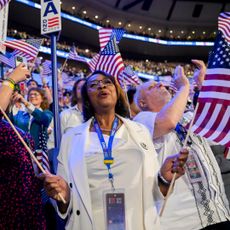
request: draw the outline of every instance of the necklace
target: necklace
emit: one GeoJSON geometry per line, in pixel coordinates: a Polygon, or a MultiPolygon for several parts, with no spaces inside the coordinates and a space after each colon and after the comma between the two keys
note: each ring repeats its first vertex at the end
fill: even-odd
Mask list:
{"type": "Polygon", "coordinates": [[[111,130],[112,129],[107,129],[99,128],[103,131],[110,132],[111,130]]]}

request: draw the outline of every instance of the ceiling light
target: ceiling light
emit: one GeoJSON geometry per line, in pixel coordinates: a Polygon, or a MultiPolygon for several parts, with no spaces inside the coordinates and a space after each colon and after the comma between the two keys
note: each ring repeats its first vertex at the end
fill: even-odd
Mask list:
{"type": "Polygon", "coordinates": [[[85,49],[85,52],[88,53],[89,51],[89,49],[85,49]]]}
{"type": "Polygon", "coordinates": [[[139,26],[139,29],[142,29],[142,26],[139,26]]]}
{"type": "Polygon", "coordinates": [[[195,34],[195,31],[192,31],[192,34],[195,34]]]}
{"type": "Polygon", "coordinates": [[[110,23],[110,19],[109,21],[107,18],[106,23],[110,23]]]}
{"type": "Polygon", "coordinates": [[[118,25],[122,25],[122,22],[118,22],[118,25]]]}
{"type": "Polygon", "coordinates": [[[83,14],[87,14],[87,11],[85,10],[84,9],[83,14]]]}
{"type": "Polygon", "coordinates": [[[151,31],[151,28],[148,28],[148,31],[151,31]]]}
{"type": "Polygon", "coordinates": [[[95,15],[95,18],[98,19],[99,18],[98,15],[95,15]]]}
{"type": "Polygon", "coordinates": [[[204,36],[206,33],[204,30],[203,32],[204,36]]]}
{"type": "Polygon", "coordinates": [[[72,10],[75,10],[75,6],[72,6],[72,10]]]}
{"type": "Polygon", "coordinates": [[[131,24],[128,24],[128,27],[131,27],[131,24]]]}
{"type": "Polygon", "coordinates": [[[182,29],[181,33],[184,34],[184,31],[182,29]]]}
{"type": "Polygon", "coordinates": [[[172,35],[173,31],[172,30],[169,31],[172,35]]]}
{"type": "Polygon", "coordinates": [[[163,31],[159,30],[157,31],[160,33],[163,31]]]}

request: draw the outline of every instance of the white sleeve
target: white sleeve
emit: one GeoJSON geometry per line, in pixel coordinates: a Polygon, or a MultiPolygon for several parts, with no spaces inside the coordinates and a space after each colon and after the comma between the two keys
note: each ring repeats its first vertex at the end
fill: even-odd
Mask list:
{"type": "Polygon", "coordinates": [[[155,123],[156,118],[157,114],[157,113],[147,111],[143,111],[143,112],[138,113],[134,118],[133,120],[142,124],[148,129],[151,135],[152,136],[153,136],[155,123]]]}

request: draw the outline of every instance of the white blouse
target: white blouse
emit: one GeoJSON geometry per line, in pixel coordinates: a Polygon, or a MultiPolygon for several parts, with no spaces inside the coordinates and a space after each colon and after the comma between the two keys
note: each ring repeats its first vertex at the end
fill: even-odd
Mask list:
{"type": "MultiPolygon", "coordinates": [[[[114,177],[114,185],[115,189],[124,189],[125,193],[125,206],[126,226],[126,230],[137,230],[144,229],[143,219],[142,178],[142,172],[143,164],[142,155],[139,149],[130,137],[127,130],[123,124],[116,133],[114,139],[112,147],[112,155],[114,158],[114,164],[110,167],[114,177]]],[[[103,202],[103,195],[104,191],[109,190],[111,191],[111,184],[108,178],[108,171],[106,165],[103,164],[104,157],[101,145],[96,132],[90,132],[90,140],[88,146],[86,147],[85,158],[87,166],[88,177],[92,204],[94,223],[95,221],[96,230],[105,230],[106,228],[105,214],[103,202]]],[[[108,144],[109,136],[103,134],[106,144],[108,144]]]]}

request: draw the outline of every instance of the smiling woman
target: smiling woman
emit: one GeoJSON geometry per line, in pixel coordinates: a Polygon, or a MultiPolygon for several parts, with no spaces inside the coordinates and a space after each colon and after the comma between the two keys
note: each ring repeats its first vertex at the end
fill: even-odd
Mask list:
{"type": "Polygon", "coordinates": [[[119,85],[115,80],[114,77],[102,71],[96,71],[88,77],[86,82],[82,88],[82,98],[84,102],[83,105],[83,116],[85,121],[89,120],[94,114],[97,110],[97,113],[102,113],[106,110],[110,111],[108,106],[112,106],[112,111],[124,117],[128,117],[128,106],[125,97],[124,93],[119,85]]]}

